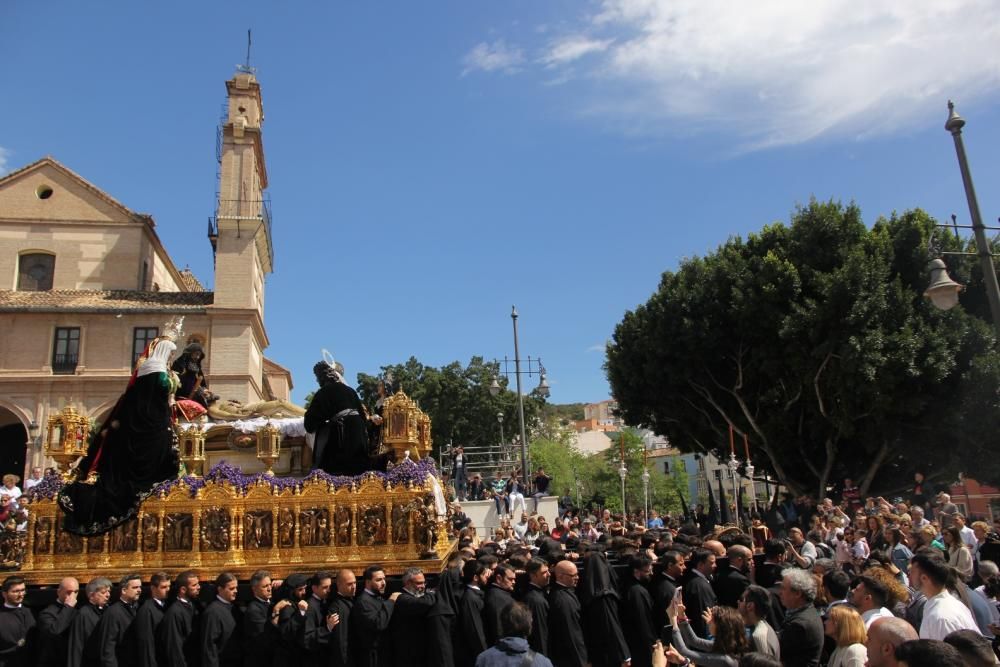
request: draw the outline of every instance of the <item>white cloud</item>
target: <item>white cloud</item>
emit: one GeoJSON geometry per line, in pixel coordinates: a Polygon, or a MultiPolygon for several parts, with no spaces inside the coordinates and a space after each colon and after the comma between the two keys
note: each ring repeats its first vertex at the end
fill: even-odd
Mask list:
{"type": "Polygon", "coordinates": [[[617,121],[629,130],[642,133],[708,131],[735,135],[744,148],[801,143],[822,136],[864,137],[901,131],[932,118],[945,122],[947,98],[955,99],[960,111],[964,101],[998,92],[1000,84],[1000,4],[994,0],[952,0],[937,3],[897,0],[863,3],[836,0],[731,2],[726,0],[603,0],[597,13],[579,17],[573,37],[549,44],[538,66],[559,71],[563,63],[574,63],[574,79],[591,102],[580,102],[587,112],[617,121]]]}
{"type": "Polygon", "coordinates": [[[8,170],[8,160],[11,155],[11,150],[1,147],[0,148],[0,175],[5,174],[8,170]]]}
{"type": "Polygon", "coordinates": [[[588,352],[599,352],[603,353],[606,349],[606,343],[595,344],[590,346],[585,350],[588,352]]]}
{"type": "Polygon", "coordinates": [[[522,51],[519,47],[507,45],[503,39],[499,39],[491,43],[483,42],[478,44],[468,53],[464,56],[462,61],[464,68],[462,72],[463,76],[473,71],[479,70],[488,72],[497,71],[508,73],[516,72],[525,59],[522,51]]]}
{"type": "Polygon", "coordinates": [[[552,43],[539,61],[550,68],[572,62],[592,53],[605,52],[614,40],[610,39],[594,39],[581,35],[573,35],[558,40],[552,43]]]}

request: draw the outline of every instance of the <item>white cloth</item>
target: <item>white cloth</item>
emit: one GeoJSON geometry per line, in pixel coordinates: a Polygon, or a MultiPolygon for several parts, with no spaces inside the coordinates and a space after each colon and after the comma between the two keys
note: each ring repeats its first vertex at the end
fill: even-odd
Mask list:
{"type": "Polygon", "coordinates": [[[862,613],[862,618],[864,622],[866,630],[870,629],[871,625],[876,619],[886,617],[893,617],[894,615],[891,611],[884,607],[881,607],[876,609],[872,609],[862,613]]]}
{"type": "Polygon", "coordinates": [[[137,377],[141,377],[158,372],[167,372],[169,368],[168,363],[172,354],[176,349],[176,345],[171,341],[164,339],[160,339],[154,345],[149,357],[139,368],[137,372],[137,377]]]}
{"type": "Polygon", "coordinates": [[[972,630],[978,633],[979,629],[971,612],[962,602],[945,590],[940,593],[927,599],[924,608],[919,635],[921,639],[943,640],[945,636],[957,630],[972,630]]]}
{"type": "Polygon", "coordinates": [[[772,657],[780,660],[780,644],[776,631],[765,621],[761,619],[753,629],[752,634],[752,641],[755,651],[772,657]]]}
{"type": "Polygon", "coordinates": [[[962,540],[970,549],[974,554],[978,545],[978,540],[976,539],[974,531],[966,525],[959,531],[962,540]]]}
{"type": "Polygon", "coordinates": [[[828,667],[865,667],[867,660],[867,651],[864,644],[856,643],[845,647],[837,647],[833,652],[828,663],[828,667]]]}
{"type": "Polygon", "coordinates": [[[15,485],[14,487],[8,488],[5,486],[0,487],[0,495],[8,495],[11,499],[16,501],[22,494],[21,489],[15,485]]]}
{"type": "Polygon", "coordinates": [[[34,479],[30,478],[25,481],[25,490],[31,489],[38,484],[41,483],[42,479],[34,479]]]}
{"type": "Polygon", "coordinates": [[[513,492],[508,495],[508,500],[510,511],[510,516],[515,518],[520,516],[516,510],[517,505],[520,505],[522,513],[526,513],[526,505],[524,497],[520,492],[513,492]]]}

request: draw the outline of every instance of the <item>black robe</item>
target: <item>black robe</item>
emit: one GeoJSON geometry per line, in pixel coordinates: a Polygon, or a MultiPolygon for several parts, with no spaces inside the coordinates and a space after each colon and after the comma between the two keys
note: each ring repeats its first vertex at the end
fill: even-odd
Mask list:
{"type": "Polygon", "coordinates": [[[120,665],[126,667],[137,664],[136,648],[132,625],[136,615],[136,607],[119,600],[105,609],[96,631],[100,648],[100,660],[102,667],[116,667],[120,665]]]}
{"type": "Polygon", "coordinates": [[[428,663],[437,667],[455,667],[454,650],[454,628],[459,606],[459,598],[457,593],[462,587],[457,569],[448,568],[441,574],[436,594],[438,599],[427,615],[428,663]]]}
{"type": "Polygon", "coordinates": [[[350,667],[353,663],[350,658],[349,647],[350,628],[353,605],[353,599],[336,594],[329,606],[328,614],[338,614],[339,622],[331,632],[329,642],[329,659],[326,664],[332,667],[350,667]]]}
{"type": "Polygon", "coordinates": [[[325,602],[312,595],[307,599],[308,606],[303,621],[303,631],[301,637],[301,642],[305,659],[303,664],[309,667],[322,667],[328,659],[330,632],[326,623],[327,611],[325,602]]]}
{"type": "Polygon", "coordinates": [[[35,637],[35,619],[31,611],[26,607],[9,608],[5,605],[0,605],[0,667],[24,667],[37,664],[32,654],[35,637]]]}
{"type": "Polygon", "coordinates": [[[355,600],[349,638],[349,643],[353,659],[357,667],[377,667],[386,664],[381,655],[385,653],[385,646],[387,642],[386,634],[393,611],[393,602],[363,590],[361,595],[355,600]]]}
{"type": "Polygon", "coordinates": [[[372,468],[368,447],[367,426],[361,401],[354,389],[340,382],[328,382],[315,393],[304,417],[304,427],[307,432],[316,434],[313,457],[313,467],[322,469],[331,474],[356,475],[372,468]]]}
{"type": "Polygon", "coordinates": [[[197,625],[198,610],[194,603],[175,599],[167,608],[157,630],[157,657],[159,665],[169,667],[195,667],[200,664],[200,646],[197,625]]]}
{"type": "Polygon", "coordinates": [[[429,592],[418,598],[404,590],[395,602],[388,631],[392,657],[389,664],[401,667],[425,667],[429,665],[427,645],[427,616],[436,603],[436,595],[429,592]]]}
{"type": "Polygon", "coordinates": [[[674,598],[678,583],[673,577],[661,572],[655,576],[650,586],[650,593],[652,601],[652,619],[659,637],[665,646],[669,644],[671,632],[665,630],[667,626],[667,610],[674,598]]]}
{"type": "Polygon", "coordinates": [[[217,599],[208,605],[204,612],[200,615],[199,622],[202,667],[236,667],[241,664],[241,654],[239,642],[240,637],[236,630],[237,625],[232,604],[225,603],[217,599]]]}
{"type": "Polygon", "coordinates": [[[581,621],[581,606],[574,589],[555,584],[549,598],[549,653],[544,654],[553,662],[554,667],[582,667],[588,663],[588,656],[581,621]]]}
{"type": "Polygon", "coordinates": [[[632,658],[631,667],[652,667],[652,646],[658,638],[660,628],[654,623],[652,598],[644,584],[630,577],[620,607],[620,618],[624,636],[632,658]]]}
{"type": "Polygon", "coordinates": [[[487,647],[494,646],[500,638],[504,636],[500,617],[504,610],[515,602],[511,593],[493,584],[485,592],[485,602],[482,617],[482,621],[487,647]]]}
{"type": "Polygon", "coordinates": [[[67,667],[89,667],[99,665],[99,648],[96,631],[104,609],[100,609],[88,604],[77,607],[77,612],[71,624],[67,644],[67,667]]]}
{"type": "Polygon", "coordinates": [[[276,635],[277,631],[275,627],[270,621],[270,606],[268,602],[254,596],[244,609],[241,629],[244,660],[244,667],[270,667],[273,663],[276,635]]]}
{"type": "Polygon", "coordinates": [[[548,640],[548,631],[549,603],[544,591],[531,583],[522,600],[532,613],[532,627],[528,638],[529,646],[533,651],[549,657],[548,640]]]}
{"type": "Polygon", "coordinates": [[[704,639],[708,639],[708,632],[707,625],[702,617],[703,612],[716,605],[717,601],[715,593],[706,577],[694,572],[691,578],[684,586],[682,594],[687,616],[692,629],[697,636],[704,639]]]}
{"type": "Polygon", "coordinates": [[[466,586],[460,601],[455,638],[455,650],[454,654],[456,667],[469,667],[475,664],[477,656],[488,648],[483,621],[483,612],[485,605],[485,594],[480,590],[466,586]]]}
{"type": "Polygon", "coordinates": [[[133,622],[133,631],[135,643],[137,664],[141,667],[158,667],[156,637],[157,629],[163,618],[165,612],[163,604],[153,599],[148,599],[139,607],[133,622]]]}
{"type": "Polygon", "coordinates": [[[731,607],[737,608],[739,599],[750,584],[748,577],[742,572],[726,564],[726,566],[714,575],[713,589],[716,594],[718,604],[731,607]]]}
{"type": "Polygon", "coordinates": [[[624,638],[618,613],[619,599],[617,579],[604,554],[596,551],[587,560],[580,583],[579,590],[581,605],[581,617],[588,656],[593,667],[620,667],[629,656],[629,649],[624,638]]]}
{"type": "Polygon", "coordinates": [[[274,647],[272,659],[274,667],[298,667],[305,663],[305,653],[300,641],[304,626],[304,616],[297,608],[298,600],[290,599],[292,604],[281,609],[278,616],[278,621],[274,633],[274,647]]]}
{"type": "Polygon", "coordinates": [[[70,627],[76,613],[76,608],[65,605],[59,602],[55,602],[44,609],[39,613],[37,625],[38,629],[38,641],[37,664],[41,667],[63,667],[67,662],[67,648],[70,627]]]}
{"type": "Polygon", "coordinates": [[[98,478],[92,485],[79,480],[66,486],[58,493],[58,501],[65,514],[65,530],[82,535],[94,535],[103,533],[135,516],[139,505],[157,483],[176,476],[179,469],[178,453],[174,446],[174,435],[171,425],[172,414],[169,402],[170,384],[166,373],[157,372],[138,377],[120,398],[102,429],[106,436],[97,435],[87,455],[77,467],[84,481],[89,470],[95,466],[98,478]]]}

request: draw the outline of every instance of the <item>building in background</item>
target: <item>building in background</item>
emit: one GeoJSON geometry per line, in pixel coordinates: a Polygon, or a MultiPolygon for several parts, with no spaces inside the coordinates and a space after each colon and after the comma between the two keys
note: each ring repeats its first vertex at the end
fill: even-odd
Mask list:
{"type": "MultiPolygon", "coordinates": [[[[100,422],[123,391],[137,356],[173,316],[184,315],[184,339],[176,342],[181,350],[188,342],[199,341],[207,351],[204,365],[213,393],[245,403],[288,398],[293,383],[289,371],[262,355],[269,344],[263,319],[265,276],[273,270],[272,230],[261,129],[264,118],[260,87],[253,73],[242,68],[227,83],[227,107],[220,124],[217,157],[219,164],[218,202],[207,233],[215,258],[214,290],[207,292],[189,270],[180,270],[159,241],[153,216],[134,211],[49,156],[0,177],[0,359],[0,473],[13,472],[21,477],[31,465],[45,465],[40,446],[47,418],[69,405],[100,422]]],[[[190,221],[191,237],[204,232],[203,222],[190,221]]]]}

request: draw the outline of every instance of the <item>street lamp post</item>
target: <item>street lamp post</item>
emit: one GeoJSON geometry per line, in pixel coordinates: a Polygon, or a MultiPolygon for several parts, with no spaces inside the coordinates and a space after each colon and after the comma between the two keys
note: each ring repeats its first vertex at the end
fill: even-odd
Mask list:
{"type": "Polygon", "coordinates": [[[625,523],[627,515],[625,496],[625,483],[628,472],[623,459],[620,468],[618,470],[621,482],[621,491],[623,506],[623,524],[625,523]]]}
{"type": "MultiPolygon", "coordinates": [[[[517,322],[519,316],[515,306],[512,306],[511,317],[513,325],[514,347],[514,373],[516,381],[520,435],[522,485],[525,490],[529,489],[527,442],[521,379],[522,373],[528,375],[537,374],[541,377],[537,390],[540,396],[547,398],[550,392],[544,368],[540,358],[533,361],[529,355],[527,360],[528,366],[527,370],[521,371],[521,359],[519,353],[519,346],[517,322]],[[532,361],[538,368],[533,368],[532,361]]],[[[493,396],[497,396],[501,389],[498,380],[495,376],[490,387],[490,392],[493,396]]],[[[506,365],[508,360],[505,356],[503,373],[507,376],[508,372],[506,365]]]]}
{"type": "Polygon", "coordinates": [[[650,475],[648,469],[644,469],[641,478],[643,483],[644,491],[644,516],[643,514],[644,527],[649,527],[649,487],[650,475]]]}
{"type": "Polygon", "coordinates": [[[751,496],[752,510],[755,514],[758,510],[754,476],[755,469],[751,461],[748,458],[745,468],[746,473],[749,479],[750,484],[751,496]]]}
{"type": "Polygon", "coordinates": [[[734,453],[731,453],[728,463],[728,465],[731,475],[733,487],[734,501],[736,507],[735,516],[735,522],[737,527],[739,528],[741,524],[739,513],[739,480],[738,471],[739,463],[734,453]]]}
{"type": "MultiPolygon", "coordinates": [[[[972,223],[971,227],[974,233],[989,305],[998,341],[1000,343],[1000,290],[986,234],[987,227],[983,224],[962,137],[962,129],[966,122],[955,110],[953,102],[948,101],[949,115],[944,128],[952,135],[966,195],[972,223]]],[[[939,258],[932,261],[932,284],[925,293],[937,307],[947,310],[957,302],[957,293],[962,287],[948,278],[944,264],[939,258]]]]}

